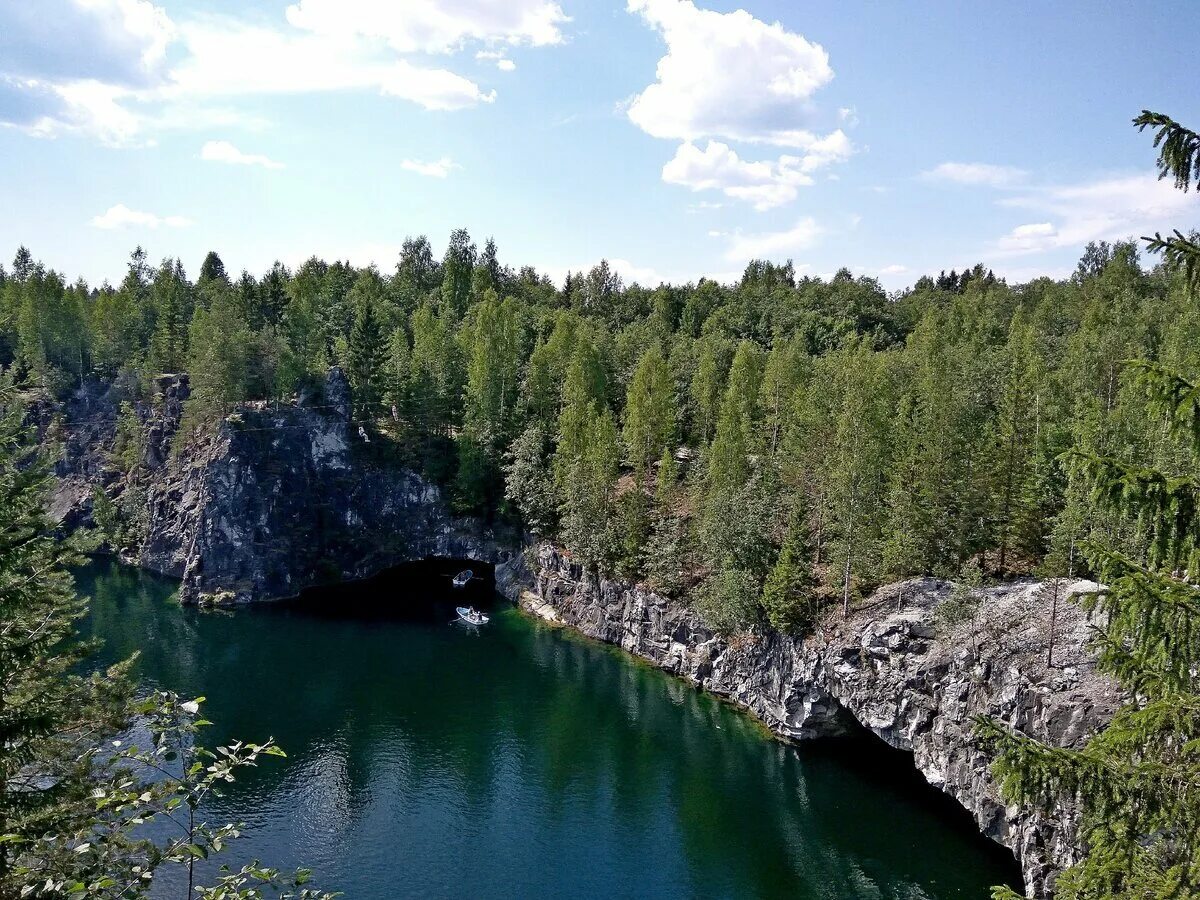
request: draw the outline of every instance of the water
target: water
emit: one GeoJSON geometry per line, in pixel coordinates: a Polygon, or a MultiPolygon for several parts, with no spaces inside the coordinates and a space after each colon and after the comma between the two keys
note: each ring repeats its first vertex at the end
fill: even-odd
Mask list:
{"type": "Polygon", "coordinates": [[[274,736],[289,754],[245,774],[206,812],[210,821],[245,821],[250,829],[228,861],[258,858],[280,867],[311,866],[315,883],[351,898],[578,897],[984,898],[990,884],[1015,882],[1013,861],[972,831],[969,821],[880,746],[842,742],[795,749],[771,740],[756,723],[732,708],[611,649],[532,623],[516,611],[497,604],[490,626],[479,630],[449,624],[456,595],[415,568],[372,584],[334,589],[306,604],[260,606],[229,613],[180,608],[172,598],[174,583],[99,562],[80,572],[79,586],[95,600],[84,631],[104,639],[103,662],[141,651],[137,674],[144,683],[207,697],[208,743],[274,736]]]}

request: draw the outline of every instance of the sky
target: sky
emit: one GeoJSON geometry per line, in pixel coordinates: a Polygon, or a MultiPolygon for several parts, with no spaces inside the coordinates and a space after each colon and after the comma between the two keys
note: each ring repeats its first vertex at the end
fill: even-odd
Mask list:
{"type": "Polygon", "coordinates": [[[735,280],[749,258],[792,259],[799,273],[827,276],[843,266],[897,291],[924,275],[982,262],[1013,282],[1071,273],[1085,243],[1200,226],[1200,198],[1157,180],[1150,138],[1129,125],[1141,108],[1154,108],[1200,130],[1200,95],[1194,80],[1193,0],[1170,2],[1059,2],[685,0],[0,0],[0,254],[22,245],[70,278],[119,282],[131,249],[142,244],[153,259],[177,255],[193,277],[206,251],[218,250],[229,270],[262,273],[277,259],[293,266],[313,255],[392,270],[405,236],[427,234],[440,254],[452,229],[465,226],[479,244],[494,235],[503,263],[535,266],[556,279],[607,258],[628,282],[735,280]]]}

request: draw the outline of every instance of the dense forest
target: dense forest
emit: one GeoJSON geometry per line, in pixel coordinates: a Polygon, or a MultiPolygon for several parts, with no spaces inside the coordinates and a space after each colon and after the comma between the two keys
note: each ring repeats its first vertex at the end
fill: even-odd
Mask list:
{"type": "MultiPolygon", "coordinates": [[[[347,373],[364,463],[415,466],[444,487],[459,511],[518,523],[563,543],[587,564],[689,599],[715,628],[730,632],[763,619],[783,630],[804,631],[825,603],[847,607],[879,581],[921,572],[956,577],[964,584],[1015,573],[1098,576],[1104,584],[1083,600],[1094,620],[1098,668],[1121,683],[1126,701],[1109,725],[1075,748],[1044,745],[1001,721],[978,719],[977,734],[1009,802],[1076,811],[1085,858],[1056,879],[1058,898],[1195,897],[1200,889],[1200,701],[1197,693],[1200,611],[1195,584],[1200,543],[1200,244],[1180,231],[1148,240],[1160,261],[1145,267],[1135,241],[1088,245],[1072,278],[1009,285],[980,266],[921,279],[911,290],[889,296],[870,278],[797,279],[791,264],[750,263],[738,285],[625,286],[604,262],[558,287],[528,267],[514,272],[457,230],[440,264],[426,238],[408,239],[393,274],[318,261],[233,280],[210,252],[193,284],[177,259],[152,268],[139,248],[120,287],[69,284],[22,249],[0,279],[0,725],[0,895],[145,897],[156,868],[183,866],[191,888],[196,860],[221,851],[239,827],[198,824],[193,810],[234,771],[281,752],[270,742],[207,750],[197,744],[199,701],[154,691],[135,701],[126,663],[84,677],[78,669],[91,648],[72,639],[84,607],[65,568],[78,560],[44,512],[53,458],[27,421],[31,393],[63,398],[92,381],[112,388],[123,401],[113,462],[132,467],[144,410],[164,372],[188,371],[194,389],[182,424],[184,440],[224,422],[237,429],[239,404],[316,405],[330,365],[347,373]],[[96,743],[136,717],[151,734],[150,749],[96,743]],[[176,823],[179,836],[157,845],[138,830],[151,818],[176,823]]],[[[1200,189],[1200,134],[1147,110],[1134,123],[1154,133],[1161,173],[1183,190],[1200,189]]],[[[328,898],[306,886],[306,871],[286,875],[251,863],[196,896],[328,898]]],[[[101,495],[96,510],[136,531],[136,516],[101,495]]],[[[940,609],[970,607],[962,591],[940,609]]]]}
{"type": "MultiPolygon", "coordinates": [[[[883,580],[921,573],[949,576],[1082,573],[1087,567],[1077,549],[1085,539],[1116,546],[1133,540],[1137,525],[1101,511],[1075,483],[1062,454],[1071,447],[1171,467],[1184,445],[1148,417],[1146,396],[1119,376],[1127,359],[1152,360],[1192,374],[1200,361],[1200,318],[1179,265],[1144,266],[1135,242],[1089,244],[1072,278],[1009,285],[981,266],[922,278],[909,290],[889,296],[875,280],[841,271],[831,279],[797,278],[790,263],[751,262],[738,284],[625,285],[605,262],[558,285],[531,269],[503,266],[492,239],[480,251],[465,230],[457,230],[440,262],[425,236],[407,240],[393,273],[310,259],[293,272],[278,263],[263,276],[230,277],[216,252],[206,256],[193,283],[177,258],[152,267],[139,247],[120,286],[72,284],[21,248],[0,281],[0,364],[61,398],[90,378],[114,382],[125,400],[149,399],[158,373],[188,371],[192,387],[186,429],[207,429],[243,401],[318,403],[327,367],[339,365],[348,376],[363,453],[416,467],[446,487],[458,511],[512,520],[563,543],[589,565],[677,594],[687,588],[711,625],[734,630],[764,614],[776,628],[801,628],[825,601],[848,604],[883,580]]],[[[134,441],[138,425],[129,412],[121,428],[134,441]]]]}

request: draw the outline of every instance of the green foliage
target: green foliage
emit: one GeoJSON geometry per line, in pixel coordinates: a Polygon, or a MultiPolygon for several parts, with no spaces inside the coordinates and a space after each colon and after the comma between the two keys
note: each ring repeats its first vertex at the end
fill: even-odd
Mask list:
{"type": "Polygon", "coordinates": [[[793,514],[778,557],[764,584],[760,602],[768,621],[774,629],[785,633],[802,632],[815,625],[820,609],[820,599],[817,593],[818,582],[811,566],[811,549],[806,512],[802,507],[793,514]]]}
{"type": "Polygon", "coordinates": [[[384,375],[387,344],[381,319],[382,300],[375,279],[365,272],[359,279],[366,282],[359,294],[355,309],[354,319],[347,344],[346,369],[352,392],[354,417],[370,422],[379,414],[384,392],[384,375]]]}
{"type": "Polygon", "coordinates": [[[960,624],[974,620],[978,613],[981,601],[979,589],[982,584],[982,573],[977,563],[973,560],[964,565],[956,580],[950,597],[940,603],[935,612],[935,621],[941,630],[951,629],[960,624]]]}
{"type": "Polygon", "coordinates": [[[627,460],[638,477],[644,474],[649,464],[674,443],[676,409],[674,388],[666,362],[656,344],[646,351],[639,362],[629,386],[625,406],[623,434],[627,460]]]}
{"type": "MultiPolygon", "coordinates": [[[[66,567],[78,561],[72,543],[60,541],[45,513],[51,460],[22,425],[26,408],[8,378],[0,379],[0,662],[0,897],[130,899],[149,898],[157,873],[171,866],[185,869],[189,894],[208,898],[273,896],[322,900],[331,896],[303,887],[305,872],[288,877],[254,866],[223,874],[212,887],[194,886],[195,861],[219,852],[242,831],[238,825],[213,826],[199,817],[198,809],[239,770],[257,764],[261,757],[284,755],[272,742],[205,749],[197,743],[199,703],[160,692],[134,702],[128,661],[101,672],[81,674],[93,646],[78,641],[74,625],[87,612],[66,567]],[[147,748],[109,739],[136,720],[152,737],[147,748]],[[158,841],[146,837],[146,824],[157,820],[174,822],[170,836],[158,841]]],[[[112,521],[111,503],[100,492],[94,509],[98,522],[112,521]]]]}
{"type": "MultiPolygon", "coordinates": [[[[1200,894],[1200,792],[1200,591],[1183,575],[1196,569],[1197,473],[1200,468],[1200,413],[1192,380],[1166,367],[1143,362],[1134,365],[1132,384],[1148,398],[1124,443],[1095,428],[1084,430],[1071,455],[1076,481],[1089,486],[1095,509],[1119,524],[1115,540],[1091,542],[1087,554],[1105,584],[1084,603],[1100,626],[1096,638],[1100,668],[1120,680],[1128,698],[1109,725],[1076,750],[1050,746],[987,719],[977,723],[982,739],[997,755],[994,771],[1008,800],[1050,810],[1067,800],[1077,806],[1086,859],[1060,875],[1053,887],[1058,898],[1194,897],[1200,894]],[[1148,429],[1160,437],[1154,444],[1138,443],[1148,429]]],[[[1155,145],[1162,145],[1160,168],[1186,190],[1196,171],[1197,137],[1164,117],[1145,112],[1136,123],[1158,128],[1155,145]]],[[[1063,543],[1072,548],[1083,518],[1069,505],[1061,517],[1048,567],[1061,570],[1063,543]]]]}
{"type": "Polygon", "coordinates": [[[566,545],[589,567],[608,569],[616,557],[616,543],[613,539],[615,503],[615,485],[620,457],[617,429],[612,414],[607,409],[599,410],[594,403],[585,406],[579,428],[579,450],[574,458],[563,461],[561,488],[561,532],[566,545]]]}
{"type": "Polygon", "coordinates": [[[719,633],[731,634],[744,629],[754,623],[757,616],[759,592],[759,583],[752,573],[746,571],[727,561],[708,578],[699,592],[696,602],[697,611],[708,626],[719,633]]]}

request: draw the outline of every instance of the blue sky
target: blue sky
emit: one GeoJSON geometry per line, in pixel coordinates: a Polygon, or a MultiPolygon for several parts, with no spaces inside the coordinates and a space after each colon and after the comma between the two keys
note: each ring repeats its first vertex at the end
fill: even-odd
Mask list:
{"type": "Polygon", "coordinates": [[[1200,124],[1188,3],[793,2],[690,0],[263,0],[251,3],[222,0],[0,0],[0,248],[7,257],[20,242],[69,276],[118,280],[130,250],[140,242],[154,258],[178,254],[193,275],[207,249],[217,249],[231,270],[263,271],[276,258],[292,265],[312,254],[390,269],[405,235],[426,233],[439,253],[451,228],[466,226],[479,243],[494,234],[505,263],[534,265],[556,277],[609,257],[630,281],[733,279],[750,257],[792,258],[801,272],[825,275],[844,265],[899,289],[925,273],[982,261],[1013,280],[1071,272],[1084,242],[1200,225],[1200,199],[1155,181],[1150,141],[1127,124],[1145,106],[1200,124]]]}

